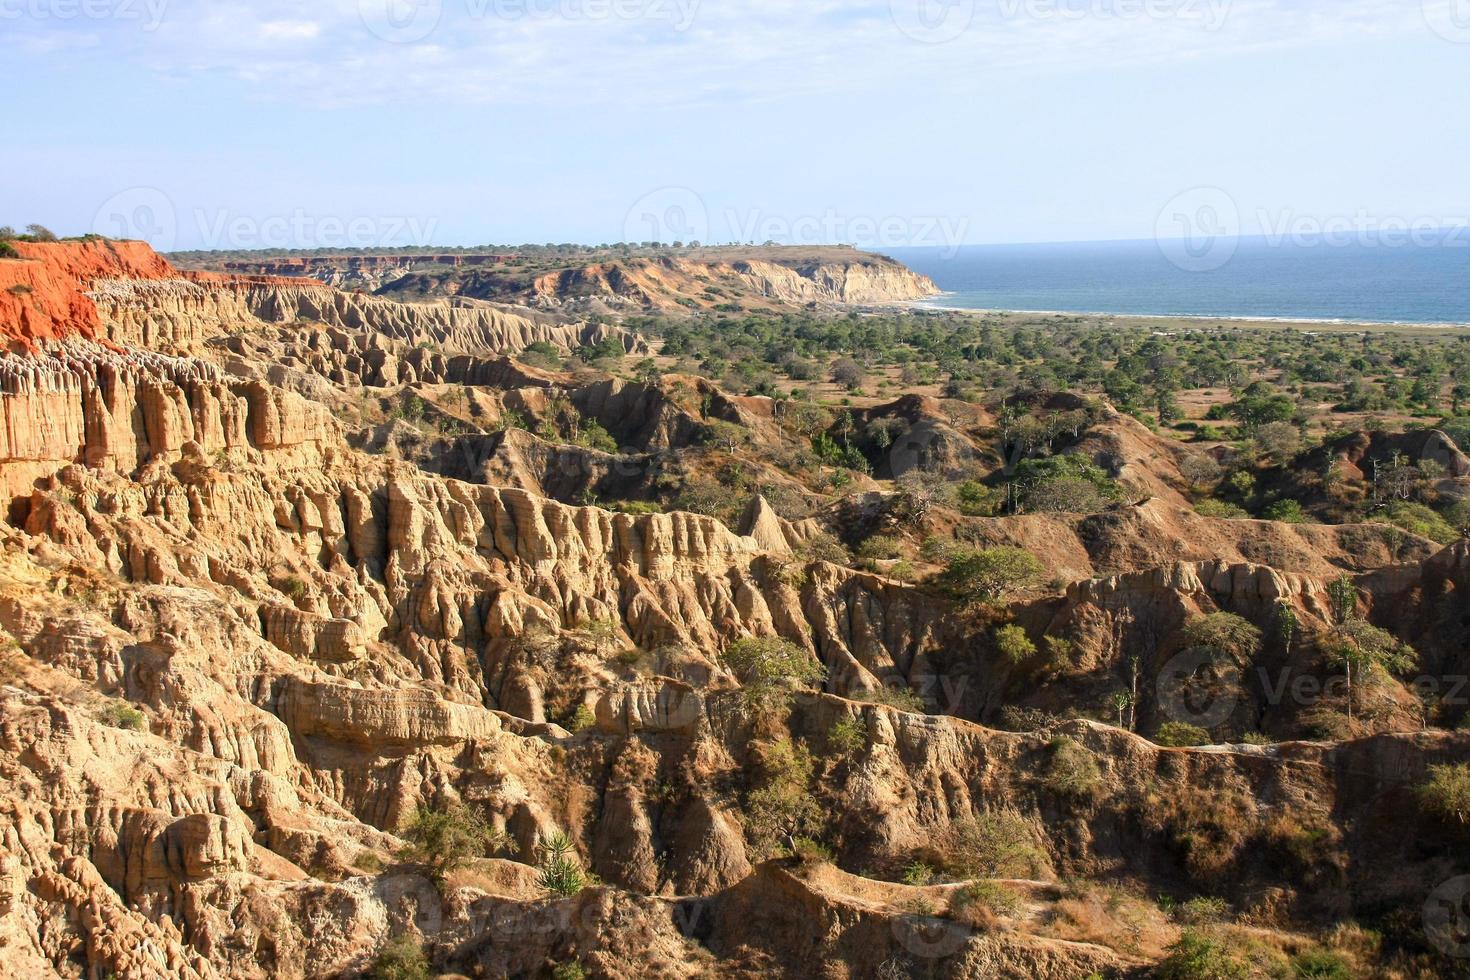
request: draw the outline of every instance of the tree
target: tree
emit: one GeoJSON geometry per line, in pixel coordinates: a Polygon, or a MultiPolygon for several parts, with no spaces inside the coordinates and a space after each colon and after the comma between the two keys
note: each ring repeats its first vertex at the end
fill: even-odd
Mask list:
{"type": "Polygon", "coordinates": [[[835,360],[831,367],[831,378],[833,382],[841,385],[851,391],[861,388],[866,381],[867,376],[865,371],[860,364],[851,358],[843,357],[835,360]]]}
{"type": "Polygon", "coordinates": [[[410,854],[413,859],[429,867],[432,876],[439,880],[483,854],[496,836],[479,813],[464,805],[456,803],[442,809],[421,807],[400,835],[411,844],[410,854]]]}
{"type": "Polygon", "coordinates": [[[58,239],[55,233],[44,226],[35,223],[27,225],[26,229],[28,236],[39,242],[56,242],[58,239]]]}
{"type": "Polygon", "coordinates": [[[1321,642],[1323,652],[1329,660],[1343,669],[1347,687],[1347,714],[1350,721],[1353,717],[1354,677],[1358,677],[1360,681],[1377,671],[1386,670],[1397,672],[1410,669],[1418,658],[1412,649],[1401,643],[1389,633],[1362,620],[1351,619],[1330,630],[1321,642]]]}
{"type": "Polygon", "coordinates": [[[809,651],[791,642],[777,637],[749,637],[736,642],[720,657],[742,682],[747,704],[754,708],[785,701],[796,688],[822,680],[826,675],[826,670],[809,651]]]}
{"type": "Polygon", "coordinates": [[[414,936],[403,934],[388,940],[379,951],[372,964],[368,974],[371,980],[427,980],[430,976],[430,965],[419,940],[414,936]]]}
{"type": "Polygon", "coordinates": [[[1223,469],[1213,456],[1206,453],[1194,453],[1185,457],[1179,464],[1180,473],[1189,483],[1191,488],[1197,492],[1211,487],[1218,483],[1223,475],[1223,469]]]}
{"type": "Polygon", "coordinates": [[[1470,828],[1470,764],[1431,766],[1428,771],[1430,779],[1420,790],[1421,801],[1428,810],[1446,822],[1463,829],[1470,828]]]}
{"type": "Polygon", "coordinates": [[[1262,453],[1277,462],[1283,462],[1297,452],[1302,442],[1301,433],[1298,427],[1285,421],[1265,423],[1254,431],[1253,440],[1262,453]]]}
{"type": "Polygon", "coordinates": [[[1351,577],[1344,575],[1330,584],[1327,590],[1334,617],[1338,623],[1345,623],[1356,616],[1358,597],[1357,589],[1351,577]]]}
{"type": "Polygon", "coordinates": [[[1131,724],[1125,724],[1125,712],[1132,708],[1135,702],[1135,698],[1132,692],[1128,690],[1118,690],[1113,693],[1111,699],[1118,713],[1118,727],[1131,730],[1131,724]]]}
{"type": "Polygon", "coordinates": [[[704,428],[706,440],[723,447],[727,453],[733,454],[736,450],[750,441],[751,437],[749,430],[740,425],[723,421],[705,422],[704,428]]]}
{"type": "Polygon", "coordinates": [[[994,604],[1040,583],[1045,575],[1045,568],[1038,559],[1025,550],[1008,545],[978,550],[960,550],[950,555],[940,581],[961,601],[973,604],[994,604]]]}
{"type": "Polygon", "coordinates": [[[1023,628],[1013,624],[1001,627],[995,631],[995,642],[998,651],[1012,664],[1020,664],[1036,654],[1037,649],[1023,628]]]}
{"type": "Polygon", "coordinates": [[[746,826],[756,850],[767,857],[783,851],[795,853],[800,838],[809,838],[819,833],[824,822],[824,813],[809,790],[814,771],[813,759],[805,747],[785,737],[765,746],[761,761],[764,785],[747,795],[745,814],[746,826]]]}
{"type": "Polygon", "coordinates": [[[1242,665],[1251,662],[1260,651],[1262,640],[1262,632],[1242,617],[1230,613],[1218,612],[1189,621],[1184,628],[1183,633],[1186,643],[1191,647],[1207,649],[1218,657],[1224,657],[1242,665]]]}

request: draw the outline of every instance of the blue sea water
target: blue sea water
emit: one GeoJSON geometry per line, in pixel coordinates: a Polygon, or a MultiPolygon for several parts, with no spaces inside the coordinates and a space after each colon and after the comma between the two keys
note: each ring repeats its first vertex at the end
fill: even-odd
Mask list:
{"type": "Polygon", "coordinates": [[[1130,241],[961,247],[957,251],[937,247],[885,249],[884,253],[931,277],[946,294],[926,305],[967,309],[1382,322],[1470,324],[1470,229],[1448,229],[1427,242],[1357,237],[1350,243],[1325,239],[1239,238],[1199,260],[1176,242],[1130,241]]]}

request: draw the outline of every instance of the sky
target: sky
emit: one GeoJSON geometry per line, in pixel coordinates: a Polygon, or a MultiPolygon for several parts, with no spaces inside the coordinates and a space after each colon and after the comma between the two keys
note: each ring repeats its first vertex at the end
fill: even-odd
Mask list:
{"type": "Polygon", "coordinates": [[[0,223],[146,238],[162,249],[404,246],[639,241],[851,243],[866,247],[1127,239],[1223,232],[1279,234],[1338,228],[1463,225],[1470,214],[1470,111],[1470,0],[296,0],[0,0],[0,100],[7,131],[0,223]]]}

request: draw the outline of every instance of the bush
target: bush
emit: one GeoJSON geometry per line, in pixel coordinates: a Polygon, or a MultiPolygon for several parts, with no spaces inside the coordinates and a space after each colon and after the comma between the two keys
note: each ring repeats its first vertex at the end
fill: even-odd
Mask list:
{"type": "Polygon", "coordinates": [[[1355,974],[1344,955],[1332,951],[1319,949],[1301,952],[1291,960],[1291,976],[1300,980],[1353,980],[1355,974]]]}
{"type": "Polygon", "coordinates": [[[1012,624],[997,629],[994,634],[995,643],[998,651],[1006,660],[1013,664],[1021,664],[1036,654],[1037,648],[1022,627],[1012,624]]]}
{"type": "Polygon", "coordinates": [[[1463,829],[1470,826],[1470,764],[1463,764],[1432,766],[1429,770],[1429,781],[1420,790],[1421,801],[1426,810],[1448,823],[1463,829]]]}
{"type": "Polygon", "coordinates": [[[1051,742],[1051,757],[1048,763],[1044,780],[1046,787],[1057,794],[1076,799],[1092,799],[1099,793],[1102,783],[1101,770],[1094,756],[1078,742],[1068,737],[1060,737],[1051,742]]]}
{"type": "Polygon", "coordinates": [[[955,490],[960,512],[966,516],[979,517],[992,517],[997,513],[1003,502],[1002,492],[975,480],[969,480],[960,483],[955,490]]]}
{"type": "Polygon", "coordinates": [[[875,690],[858,692],[855,699],[865,703],[885,705],[909,713],[926,713],[927,706],[921,697],[906,688],[886,685],[875,690]]]}
{"type": "Polygon", "coordinates": [[[1200,501],[1195,507],[1196,513],[1204,517],[1241,520],[1250,518],[1250,514],[1239,505],[1211,498],[1200,501]]]}
{"type": "Polygon", "coordinates": [[[929,860],[954,877],[967,879],[980,878],[1032,878],[1046,868],[1046,856],[1036,844],[1031,827],[1018,811],[1008,808],[985,810],[974,818],[953,824],[941,833],[929,860]]]}
{"type": "Polygon", "coordinates": [[[1155,744],[1166,747],[1191,747],[1211,744],[1212,738],[1208,731],[1197,726],[1171,721],[1162,725],[1154,739],[1155,744]]]}
{"type": "Polygon", "coordinates": [[[1019,895],[1012,889],[999,883],[988,881],[977,881],[969,883],[957,892],[951,903],[951,911],[959,913],[962,919],[972,921],[984,918],[974,914],[978,910],[1005,916],[1015,916],[1023,909],[1023,903],[1019,895]]]}
{"type": "Polygon", "coordinates": [[[773,637],[751,637],[737,641],[720,658],[742,682],[747,705],[753,708],[771,707],[788,699],[794,689],[824,679],[826,670],[810,652],[787,640],[773,637]]]}
{"type": "Polygon", "coordinates": [[[19,258],[19,253],[8,241],[0,241],[0,258],[19,258]]]}
{"type": "Polygon", "coordinates": [[[1229,905],[1224,899],[1216,897],[1197,897],[1188,900],[1177,908],[1175,915],[1178,920],[1189,925],[1203,925],[1218,922],[1224,919],[1229,913],[1229,905]]]}
{"type": "Polygon", "coordinates": [[[1188,622],[1183,629],[1184,640],[1191,647],[1207,649],[1218,656],[1227,658],[1239,664],[1249,663],[1259,652],[1262,642],[1262,632],[1242,617],[1229,613],[1219,612],[1194,619],[1188,622]]]}
{"type": "Polygon", "coordinates": [[[116,728],[135,731],[146,731],[146,717],[142,711],[125,701],[113,700],[103,707],[99,713],[99,719],[103,724],[116,728]]]}
{"type": "Polygon", "coordinates": [[[557,830],[541,842],[543,857],[538,870],[538,884],[554,894],[565,897],[573,896],[581,892],[589,882],[587,876],[576,859],[574,842],[564,833],[557,830]]]}
{"type": "Polygon", "coordinates": [[[782,853],[795,853],[797,839],[804,837],[814,838],[824,824],[824,813],[809,790],[814,770],[812,759],[807,749],[785,737],[766,746],[762,759],[763,785],[748,795],[744,814],[745,824],[755,851],[767,857],[782,853]]]}
{"type": "Polygon", "coordinates": [[[410,858],[427,866],[433,877],[441,880],[451,872],[465,866],[473,859],[482,856],[495,837],[494,833],[478,812],[462,804],[455,803],[443,809],[420,807],[401,835],[410,845],[410,858]]]}
{"type": "Polygon", "coordinates": [[[1169,955],[1159,966],[1155,974],[1159,980],[1234,980],[1248,976],[1247,970],[1218,943],[1192,930],[1186,930],[1176,942],[1168,948],[1169,955]]]}
{"type": "Polygon", "coordinates": [[[578,963],[559,964],[552,969],[552,980],[584,980],[587,976],[586,970],[578,963]]]}
{"type": "Polygon", "coordinates": [[[847,756],[855,754],[865,746],[868,734],[865,722],[860,718],[843,718],[834,723],[828,731],[827,744],[830,750],[838,755],[847,756]]]}
{"type": "Polygon", "coordinates": [[[1293,499],[1282,499],[1271,504],[1264,510],[1263,517],[1267,520],[1284,523],[1297,524],[1302,524],[1308,521],[1300,503],[1293,499]]]}
{"type": "Polygon", "coordinates": [[[957,599],[967,603],[990,604],[1001,602],[1014,593],[1033,587],[1043,581],[1046,571],[1040,561],[1028,552],[1014,547],[1003,546],[980,550],[961,550],[949,555],[946,568],[939,580],[957,599]]]}
{"type": "Polygon", "coordinates": [[[1423,504],[1399,501],[1392,504],[1384,515],[1391,524],[1409,533],[1432,540],[1440,544],[1452,544],[1461,537],[1459,530],[1442,516],[1423,504]]]}
{"type": "Polygon", "coordinates": [[[596,723],[596,716],[589,706],[584,703],[578,705],[565,722],[564,727],[572,733],[578,733],[594,727],[596,723]]]}
{"type": "Polygon", "coordinates": [[[427,980],[430,976],[430,966],[419,939],[408,935],[401,935],[387,941],[376,956],[369,970],[369,976],[374,980],[427,980]]]}
{"type": "Polygon", "coordinates": [[[922,861],[914,861],[904,869],[903,883],[912,886],[926,886],[931,884],[936,874],[936,870],[930,865],[922,861]]]}

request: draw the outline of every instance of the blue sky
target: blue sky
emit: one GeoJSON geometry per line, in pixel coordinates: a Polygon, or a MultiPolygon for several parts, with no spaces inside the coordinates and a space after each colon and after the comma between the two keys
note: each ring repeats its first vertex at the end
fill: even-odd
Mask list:
{"type": "Polygon", "coordinates": [[[0,188],[0,223],[44,222],[61,233],[134,233],[169,248],[575,241],[594,243],[633,239],[852,241],[868,246],[1151,238],[1181,209],[1247,233],[1338,221],[1463,223],[1470,210],[1464,160],[1470,159],[1470,0],[703,0],[0,0],[8,173],[0,188]]]}

